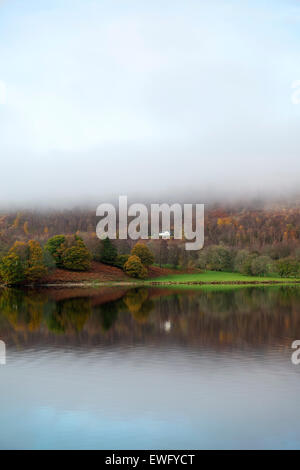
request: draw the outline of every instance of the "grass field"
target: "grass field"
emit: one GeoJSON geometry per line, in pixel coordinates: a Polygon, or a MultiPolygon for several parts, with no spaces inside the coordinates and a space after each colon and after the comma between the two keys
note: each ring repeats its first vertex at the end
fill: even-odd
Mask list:
{"type": "Polygon", "coordinates": [[[155,278],[155,282],[170,283],[208,283],[206,284],[215,283],[243,283],[247,284],[256,283],[286,283],[300,282],[300,277],[299,279],[289,278],[281,278],[278,276],[268,276],[264,277],[252,276],[248,276],[237,273],[228,272],[210,271],[205,271],[207,272],[192,274],[174,274],[155,278]]]}

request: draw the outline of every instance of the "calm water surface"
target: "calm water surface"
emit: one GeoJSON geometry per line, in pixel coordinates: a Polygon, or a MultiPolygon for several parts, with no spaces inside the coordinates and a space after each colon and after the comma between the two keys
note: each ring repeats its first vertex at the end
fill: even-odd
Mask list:
{"type": "Polygon", "coordinates": [[[212,290],[124,289],[113,288],[93,289],[52,289],[37,291],[0,290],[0,339],[6,343],[6,365],[0,365],[0,448],[9,449],[98,449],[154,448],[161,449],[300,448],[300,367],[291,363],[291,341],[300,338],[300,287],[267,287],[212,290]]]}

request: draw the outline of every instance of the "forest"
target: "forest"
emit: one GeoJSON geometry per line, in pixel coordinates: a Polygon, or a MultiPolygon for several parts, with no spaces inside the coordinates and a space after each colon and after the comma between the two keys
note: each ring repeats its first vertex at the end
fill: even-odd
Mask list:
{"type": "Polygon", "coordinates": [[[26,283],[35,283],[44,279],[54,270],[77,271],[81,272],[90,271],[96,262],[118,268],[130,277],[141,279],[149,278],[149,267],[155,265],[171,270],[205,270],[231,272],[236,272],[247,275],[260,276],[275,274],[281,277],[298,277],[300,273],[300,206],[283,206],[263,208],[233,206],[229,207],[217,205],[206,208],[205,214],[205,241],[204,248],[196,253],[184,250],[184,240],[152,240],[150,236],[147,241],[118,240],[98,240],[95,230],[98,220],[94,212],[81,209],[58,211],[35,211],[3,212],[0,216],[0,274],[2,283],[12,285],[26,283]]]}

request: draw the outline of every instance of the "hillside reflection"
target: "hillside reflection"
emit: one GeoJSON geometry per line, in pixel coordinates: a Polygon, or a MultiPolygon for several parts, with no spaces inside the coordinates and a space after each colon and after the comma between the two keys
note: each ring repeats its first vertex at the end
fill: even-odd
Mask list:
{"type": "Polygon", "coordinates": [[[235,348],[247,348],[277,346],[290,346],[291,339],[300,338],[300,288],[296,286],[283,286],[279,287],[259,287],[213,290],[181,290],[136,288],[132,289],[106,288],[100,289],[65,289],[29,290],[1,289],[0,294],[0,338],[9,344],[19,347],[29,347],[35,344],[72,345],[81,345],[156,344],[173,343],[192,347],[235,348]]]}

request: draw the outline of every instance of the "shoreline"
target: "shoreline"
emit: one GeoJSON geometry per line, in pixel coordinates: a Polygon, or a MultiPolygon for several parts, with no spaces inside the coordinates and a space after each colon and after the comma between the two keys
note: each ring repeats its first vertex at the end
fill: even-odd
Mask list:
{"type": "Polygon", "coordinates": [[[107,287],[161,287],[199,286],[265,286],[300,285],[300,280],[292,280],[290,281],[271,280],[261,281],[254,280],[252,281],[192,281],[131,281],[96,281],[92,282],[88,281],[76,282],[63,282],[39,284],[30,284],[19,286],[7,286],[0,283],[0,288],[18,288],[22,287],[39,288],[48,288],[59,287],[70,288],[77,287],[88,288],[92,287],[96,288],[107,287]]]}

